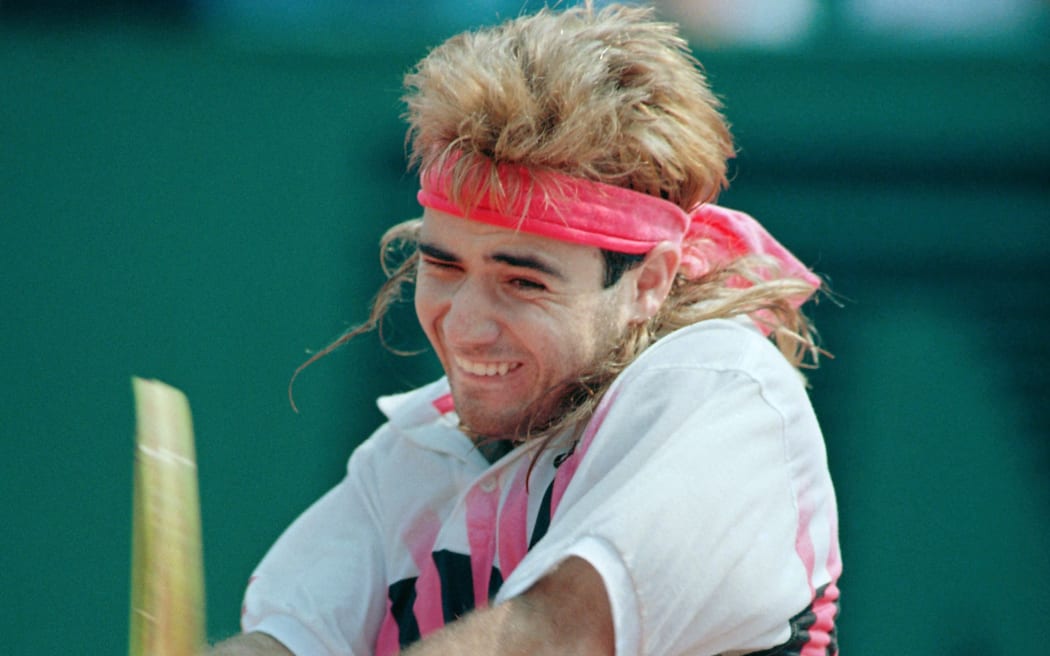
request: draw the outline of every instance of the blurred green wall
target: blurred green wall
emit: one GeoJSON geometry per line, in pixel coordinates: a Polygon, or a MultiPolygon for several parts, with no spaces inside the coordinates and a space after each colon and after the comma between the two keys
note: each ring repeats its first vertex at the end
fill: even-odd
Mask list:
{"type": "MultiPolygon", "coordinates": [[[[381,350],[375,337],[363,338],[306,371],[295,388],[301,415],[290,410],[285,391],[292,371],[307,355],[359,320],[380,279],[375,244],[385,226],[416,214],[413,179],[404,171],[399,77],[426,49],[410,41],[336,53],[250,48],[188,32],[107,24],[77,30],[0,25],[0,359],[6,367],[0,404],[4,541],[0,550],[0,629],[6,654],[119,653],[126,648],[133,420],[129,376],[159,377],[185,390],[194,408],[201,479],[210,634],[214,639],[236,631],[242,587],[252,567],[284,526],[340,476],[349,452],[379,422],[373,396],[423,382],[437,372],[426,356],[403,360],[381,350]]],[[[840,496],[845,571],[841,645],[845,654],[1035,654],[1050,642],[1050,463],[1046,323],[1050,318],[1050,213],[1049,59],[812,53],[785,55],[700,53],[740,138],[735,184],[723,201],[755,214],[832,283],[844,307],[824,299],[815,313],[827,347],[835,356],[811,376],[840,496]]],[[[394,341],[419,344],[409,311],[394,341]]]]}

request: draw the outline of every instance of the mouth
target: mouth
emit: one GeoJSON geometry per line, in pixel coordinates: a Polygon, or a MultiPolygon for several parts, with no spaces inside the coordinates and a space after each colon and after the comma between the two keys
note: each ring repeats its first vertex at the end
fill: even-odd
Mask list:
{"type": "Polygon", "coordinates": [[[453,359],[457,367],[470,374],[475,376],[488,377],[502,377],[520,368],[521,363],[508,361],[496,362],[484,362],[469,360],[455,355],[453,359]]]}

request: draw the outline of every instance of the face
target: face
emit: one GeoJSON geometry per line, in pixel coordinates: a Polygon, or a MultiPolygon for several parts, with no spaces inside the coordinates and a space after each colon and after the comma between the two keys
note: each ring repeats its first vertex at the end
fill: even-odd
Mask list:
{"type": "Polygon", "coordinates": [[[474,432],[489,437],[514,438],[530,419],[538,425],[551,418],[559,395],[551,392],[593,366],[623,334],[632,315],[629,275],[608,289],[601,288],[604,260],[598,248],[567,243],[488,225],[426,208],[420,235],[420,257],[414,304],[420,322],[446,372],[460,419],[474,432]]]}

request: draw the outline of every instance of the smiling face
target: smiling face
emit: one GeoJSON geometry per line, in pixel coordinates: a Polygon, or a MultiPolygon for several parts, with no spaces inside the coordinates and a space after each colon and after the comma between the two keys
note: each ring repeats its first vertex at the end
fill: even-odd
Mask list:
{"type": "Polygon", "coordinates": [[[415,295],[416,314],[449,379],[457,412],[468,429],[486,437],[513,438],[530,423],[538,425],[552,419],[564,384],[575,380],[607,353],[640,309],[634,299],[635,278],[629,274],[607,290],[602,288],[604,260],[598,248],[567,243],[464,219],[428,208],[424,213],[419,240],[420,258],[415,295]]]}

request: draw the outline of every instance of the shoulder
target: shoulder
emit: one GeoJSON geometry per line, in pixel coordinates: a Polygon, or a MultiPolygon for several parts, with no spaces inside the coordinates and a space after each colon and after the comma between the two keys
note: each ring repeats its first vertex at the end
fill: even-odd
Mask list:
{"type": "Polygon", "coordinates": [[[752,380],[761,387],[784,386],[804,393],[804,381],[799,373],[767,338],[745,317],[709,320],[682,328],[661,339],[640,355],[621,375],[615,385],[624,391],[654,377],[684,377],[695,380],[703,379],[714,380],[736,377],[744,377],[752,380]]]}
{"type": "Polygon", "coordinates": [[[641,440],[662,444],[683,435],[690,435],[683,444],[696,444],[697,434],[761,434],[763,439],[819,441],[819,429],[802,377],[771,342],[745,320],[719,319],[694,324],[665,337],[645,351],[614,382],[596,410],[584,434],[585,442],[591,439],[613,450],[628,448],[625,444],[639,445],[641,440]]]}

